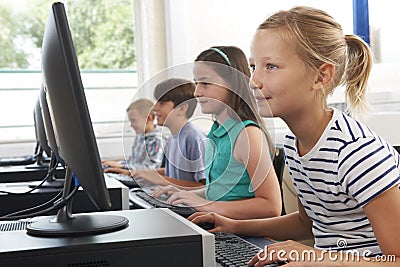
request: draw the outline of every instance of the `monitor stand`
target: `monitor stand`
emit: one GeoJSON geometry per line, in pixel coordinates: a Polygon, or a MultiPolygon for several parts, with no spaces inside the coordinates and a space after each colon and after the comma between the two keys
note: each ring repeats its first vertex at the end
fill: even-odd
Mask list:
{"type": "MultiPolygon", "coordinates": [[[[67,236],[90,235],[99,234],[116,231],[125,228],[128,224],[129,220],[123,216],[107,214],[90,214],[72,215],[72,199],[70,199],[65,206],[61,208],[53,219],[43,218],[36,221],[27,226],[27,233],[33,235],[37,236],[52,237],[67,236]]],[[[72,190],[71,186],[72,184],[72,174],[70,168],[67,166],[63,194],[63,199],[66,199],[72,190]]]]}
{"type": "Polygon", "coordinates": [[[50,167],[50,163],[44,161],[44,159],[43,155],[44,151],[43,150],[39,144],[37,144],[37,148],[35,149],[37,153],[35,153],[35,159],[36,159],[35,163],[26,165],[25,166],[26,169],[30,169],[34,170],[41,169],[46,169],[50,167]]]}

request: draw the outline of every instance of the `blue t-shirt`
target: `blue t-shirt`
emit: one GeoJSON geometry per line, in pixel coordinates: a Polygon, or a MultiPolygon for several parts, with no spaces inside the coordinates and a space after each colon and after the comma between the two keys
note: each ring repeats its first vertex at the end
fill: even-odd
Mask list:
{"type": "Polygon", "coordinates": [[[197,182],[201,180],[205,179],[204,166],[204,160],[203,155],[204,155],[206,135],[201,129],[189,121],[180,131],[179,133],[170,137],[167,144],[165,156],[165,175],[180,180],[185,180],[197,182]]]}

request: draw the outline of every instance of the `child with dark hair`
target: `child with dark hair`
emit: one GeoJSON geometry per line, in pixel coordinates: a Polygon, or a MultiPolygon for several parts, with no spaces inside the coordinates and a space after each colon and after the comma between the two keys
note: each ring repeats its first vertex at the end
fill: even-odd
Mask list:
{"type": "Polygon", "coordinates": [[[232,46],[218,46],[206,50],[199,54],[195,61],[193,71],[196,88],[194,94],[201,107],[202,112],[213,116],[214,122],[208,134],[208,139],[205,152],[206,184],[205,188],[194,190],[184,190],[171,187],[157,188],[153,194],[157,196],[166,192],[171,195],[168,201],[173,204],[184,204],[192,207],[199,211],[212,211],[233,218],[261,218],[278,216],[281,212],[281,201],[279,184],[272,163],[271,153],[273,146],[268,133],[265,129],[263,121],[259,115],[249,87],[250,70],[246,56],[239,48],[232,46]]]}
{"type": "Polygon", "coordinates": [[[191,122],[189,120],[193,114],[197,104],[194,94],[195,87],[194,83],[188,80],[176,78],[171,78],[160,83],[155,87],[154,94],[156,101],[154,109],[158,125],[165,126],[170,130],[172,134],[168,140],[165,150],[165,168],[161,168],[156,170],[138,170],[133,172],[132,176],[135,178],[141,177],[154,184],[161,185],[166,185],[171,184],[184,187],[193,187],[205,185],[204,162],[203,155],[206,136],[200,128],[191,122]]]}

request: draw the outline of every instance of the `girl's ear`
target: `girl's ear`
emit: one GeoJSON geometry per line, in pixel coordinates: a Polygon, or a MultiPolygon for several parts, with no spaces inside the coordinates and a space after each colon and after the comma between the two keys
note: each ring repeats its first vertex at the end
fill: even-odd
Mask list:
{"type": "Polygon", "coordinates": [[[335,71],[335,69],[334,65],[326,63],[325,63],[321,65],[316,75],[313,88],[318,90],[327,87],[327,86],[333,79],[335,71]]]}

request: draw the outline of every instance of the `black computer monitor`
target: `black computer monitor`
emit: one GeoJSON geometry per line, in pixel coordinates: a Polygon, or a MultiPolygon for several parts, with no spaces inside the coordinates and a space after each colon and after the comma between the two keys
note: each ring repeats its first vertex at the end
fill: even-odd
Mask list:
{"type": "MultiPolygon", "coordinates": [[[[97,145],[82,83],[77,59],[64,6],[62,3],[54,3],[47,22],[42,45],[42,66],[43,80],[48,106],[57,146],[57,152],[67,166],[64,191],[64,198],[70,193],[69,180],[80,184],[89,197],[100,210],[108,210],[111,206],[110,198],[106,186],[97,145]]],[[[53,236],[68,235],[96,234],[121,229],[127,225],[128,221],[125,217],[99,213],[70,215],[71,205],[60,209],[54,220],[42,219],[30,224],[27,228],[28,233],[35,235],[53,236]]]]}
{"type": "Polygon", "coordinates": [[[46,181],[37,181],[29,183],[29,187],[54,188],[64,188],[64,179],[57,179],[53,174],[59,163],[63,163],[58,155],[57,147],[49,111],[46,98],[46,94],[44,90],[44,86],[42,82],[39,90],[39,94],[38,99],[35,106],[34,112],[34,116],[36,136],[40,149],[44,150],[47,155],[50,155],[50,161],[48,165],[47,164],[48,170],[46,181]]]}
{"type": "Polygon", "coordinates": [[[32,169],[45,169],[49,167],[48,162],[45,162],[45,158],[51,157],[51,150],[48,144],[47,140],[41,112],[40,102],[39,97],[35,103],[33,112],[35,132],[36,140],[37,144],[36,153],[35,151],[36,162],[33,164],[26,165],[25,168],[32,169]]]}
{"type": "Polygon", "coordinates": [[[46,134],[47,144],[51,151],[51,153],[55,155],[58,159],[58,161],[62,161],[58,153],[58,149],[57,145],[53,128],[53,125],[51,120],[50,113],[46,97],[46,94],[45,89],[43,83],[42,84],[39,90],[39,95],[40,105],[43,122],[45,134],[46,134]]]}
{"type": "Polygon", "coordinates": [[[36,139],[40,147],[41,151],[46,153],[47,157],[51,155],[51,149],[48,145],[47,137],[46,135],[44,123],[42,115],[40,100],[39,95],[38,98],[35,104],[34,111],[34,121],[35,129],[36,139]]]}
{"type": "Polygon", "coordinates": [[[25,168],[30,169],[47,169],[49,166],[48,162],[45,162],[45,159],[51,155],[51,150],[48,144],[47,140],[44,126],[41,111],[40,102],[39,97],[34,106],[33,112],[34,124],[36,140],[35,158],[35,162],[32,164],[25,165],[25,168]],[[47,156],[45,157],[44,152],[47,156]]]}

